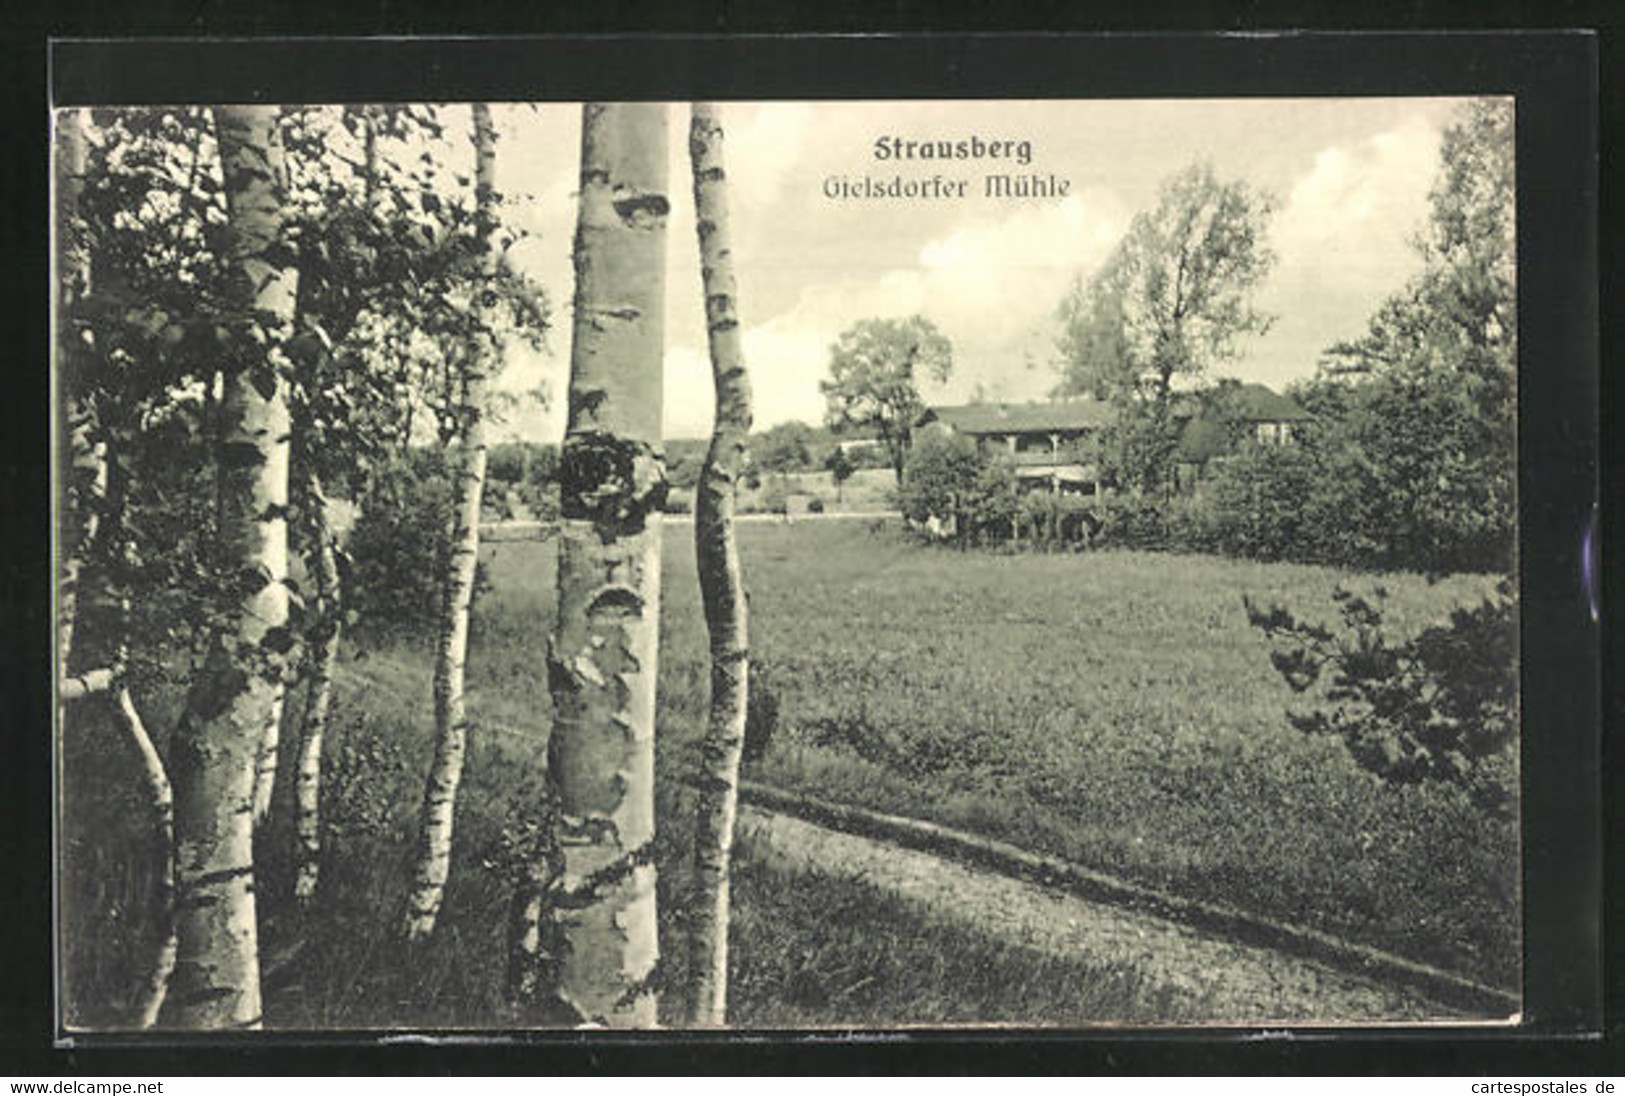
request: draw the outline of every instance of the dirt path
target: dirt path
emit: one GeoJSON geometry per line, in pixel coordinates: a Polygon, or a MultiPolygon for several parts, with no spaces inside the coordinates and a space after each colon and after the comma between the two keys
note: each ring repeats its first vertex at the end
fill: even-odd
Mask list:
{"type": "Polygon", "coordinates": [[[739,824],[758,857],[786,865],[857,877],[943,915],[960,918],[982,931],[1062,957],[1134,966],[1152,985],[1166,987],[1181,997],[1194,1022],[1245,1024],[1391,1023],[1460,1016],[1414,991],[1391,987],[1296,956],[1231,941],[1148,914],[1117,908],[925,853],[842,832],[749,805],[741,805],[739,824]]]}

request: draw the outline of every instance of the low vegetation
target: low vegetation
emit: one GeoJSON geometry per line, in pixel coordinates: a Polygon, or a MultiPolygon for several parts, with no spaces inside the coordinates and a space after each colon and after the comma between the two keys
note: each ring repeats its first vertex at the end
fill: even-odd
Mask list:
{"type": "MultiPolygon", "coordinates": [[[[1338,741],[1304,736],[1286,718],[1297,698],[1270,664],[1270,643],[1249,624],[1242,596],[1289,605],[1306,619],[1333,618],[1335,588],[1378,582],[1328,568],[1127,552],[1013,557],[925,549],[861,523],[741,526],[741,548],[757,621],[752,647],[779,704],[778,729],[753,775],[789,789],[961,826],[1157,886],[1332,932],[1498,984],[1513,985],[1517,975],[1517,835],[1514,823],[1483,816],[1463,793],[1433,784],[1395,789],[1361,768],[1338,741]]],[[[662,749],[680,751],[704,712],[704,632],[693,592],[675,580],[666,585],[660,693],[662,749]]],[[[1433,584],[1417,575],[1388,574],[1385,624],[1394,636],[1411,636],[1490,593],[1494,580],[1468,575],[1433,584]]],[[[502,545],[489,561],[493,582],[519,621],[546,610],[547,545],[502,545]]],[[[687,538],[667,536],[667,570],[679,576],[692,565],[687,538]]]]}

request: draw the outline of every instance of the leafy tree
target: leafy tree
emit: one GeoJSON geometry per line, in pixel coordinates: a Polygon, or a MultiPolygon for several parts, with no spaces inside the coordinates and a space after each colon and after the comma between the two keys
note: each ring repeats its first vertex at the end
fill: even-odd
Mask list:
{"type": "Polygon", "coordinates": [[[906,520],[921,526],[934,521],[951,530],[950,537],[962,544],[1008,528],[1016,506],[1014,482],[1010,469],[1003,456],[985,453],[969,437],[932,429],[920,435],[909,451],[903,484],[899,490],[899,506],[906,520]]]}
{"type": "Polygon", "coordinates": [[[826,469],[830,472],[837,494],[837,503],[842,502],[842,486],[857,471],[857,466],[847,452],[840,445],[836,445],[830,452],[825,462],[826,469]]]}
{"type": "Polygon", "coordinates": [[[1226,554],[1264,560],[1321,558],[1320,535],[1329,525],[1336,526],[1338,516],[1321,513],[1316,503],[1319,471],[1312,452],[1302,445],[1269,445],[1250,440],[1242,442],[1233,455],[1221,462],[1204,489],[1200,517],[1206,524],[1206,545],[1226,554]]]}
{"type": "Polygon", "coordinates": [[[671,487],[686,490],[694,489],[699,484],[704,464],[704,456],[697,454],[685,454],[676,458],[672,463],[668,476],[668,481],[671,487]]]}
{"type": "Polygon", "coordinates": [[[799,421],[791,420],[777,424],[755,436],[751,443],[751,453],[754,463],[765,471],[784,474],[805,469],[813,463],[812,448],[815,438],[813,428],[799,421]]]}
{"type": "Polygon", "coordinates": [[[1273,642],[1271,662],[1290,687],[1313,704],[1287,713],[1292,724],[1303,733],[1339,738],[1359,765],[1393,785],[1428,783],[1456,788],[1490,816],[1506,820],[1515,812],[1517,781],[1517,630],[1511,582],[1503,581],[1496,594],[1474,607],[1454,610],[1448,624],[1431,627],[1410,639],[1396,640],[1384,632],[1381,587],[1370,600],[1340,588],[1334,595],[1342,620],[1342,631],[1300,620],[1279,605],[1264,609],[1247,601],[1249,620],[1273,642]]]}
{"type": "Polygon", "coordinates": [[[819,384],[827,402],[827,422],[835,432],[866,428],[874,430],[887,451],[899,485],[904,479],[904,458],[913,426],[923,408],[917,385],[921,375],[941,382],[952,373],[952,346],[929,320],[918,315],[904,319],[864,319],[843,333],[831,349],[830,377],[819,384]]]}
{"type": "Polygon", "coordinates": [[[1467,105],[1443,135],[1440,171],[1430,194],[1430,218],[1417,242],[1425,269],[1378,310],[1363,338],[1331,347],[1317,387],[1341,412],[1334,421],[1345,462],[1329,471],[1363,499],[1365,524],[1379,563],[1438,569],[1503,569],[1510,566],[1515,518],[1516,287],[1515,276],[1513,124],[1510,104],[1485,99],[1467,105]]]}
{"type": "Polygon", "coordinates": [[[348,589],[347,609],[367,630],[381,634],[414,633],[433,628],[440,605],[440,580],[451,551],[452,530],[447,520],[455,495],[445,452],[437,446],[421,446],[405,457],[392,457],[375,468],[347,544],[354,565],[348,589]]]}
{"type": "Polygon", "coordinates": [[[1106,469],[1118,481],[1143,490],[1164,487],[1169,482],[1179,425],[1170,407],[1175,377],[1200,377],[1236,356],[1240,336],[1266,332],[1272,320],[1254,306],[1254,294],[1274,265],[1274,255],[1264,239],[1275,201],[1244,183],[1219,181],[1210,165],[1199,162],[1164,182],[1156,209],[1137,214],[1124,238],[1090,281],[1077,280],[1060,306],[1062,377],[1056,393],[1109,399],[1117,405],[1118,417],[1105,442],[1106,469]]]}

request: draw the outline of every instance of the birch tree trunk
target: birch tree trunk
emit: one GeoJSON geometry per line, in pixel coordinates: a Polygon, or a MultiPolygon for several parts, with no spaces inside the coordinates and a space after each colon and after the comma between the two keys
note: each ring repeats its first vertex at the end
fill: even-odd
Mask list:
{"type": "Polygon", "coordinates": [[[80,209],[88,153],[80,110],[63,110],[56,113],[56,274],[57,390],[65,394],[64,417],[68,443],[67,482],[59,484],[59,512],[66,517],[76,512],[80,522],[77,536],[64,555],[58,603],[58,681],[67,679],[77,613],[79,585],[87,549],[95,539],[107,474],[105,452],[96,441],[93,411],[74,391],[79,380],[73,370],[82,348],[69,317],[74,306],[89,290],[91,265],[80,209]]]}
{"type": "Polygon", "coordinates": [[[280,730],[286,692],[279,694],[272,702],[273,710],[257,748],[252,807],[254,824],[258,826],[264,822],[269,813],[274,787],[280,751],[280,730]]]}
{"type": "MultiPolygon", "coordinates": [[[[136,994],[131,1017],[136,1028],[151,1028],[165,998],[175,959],[173,916],[173,799],[165,766],[145,728],[126,683],[130,602],[126,592],[116,592],[116,634],[110,665],[69,677],[80,588],[88,555],[103,532],[104,511],[112,530],[112,540],[122,542],[117,533],[124,507],[122,486],[113,482],[114,461],[89,409],[71,397],[68,406],[72,481],[84,519],[79,537],[65,562],[59,612],[60,701],[102,694],[140,759],[142,782],[156,827],[161,858],[157,894],[162,937],[150,970],[136,994]]],[[[58,386],[65,384],[62,373],[83,350],[65,314],[90,289],[91,263],[80,207],[87,157],[80,111],[70,110],[58,113],[58,144],[59,334],[58,386]]]]}
{"type": "MultiPolygon", "coordinates": [[[[306,703],[302,718],[295,786],[295,836],[297,841],[295,899],[300,908],[307,907],[315,900],[320,878],[321,830],[320,800],[323,746],[330,712],[333,683],[342,637],[344,593],[338,568],[339,544],[331,525],[323,482],[311,453],[302,476],[303,496],[300,507],[306,539],[306,566],[313,579],[315,598],[313,623],[306,637],[306,703]]],[[[377,158],[376,147],[376,108],[367,105],[359,110],[364,142],[362,174],[365,209],[375,212],[377,158]]]]}
{"type": "Polygon", "coordinates": [[[580,199],[574,258],[576,277],[567,430],[560,461],[561,505],[557,620],[547,661],[554,709],[547,776],[557,803],[557,837],[562,869],[550,883],[547,903],[560,946],[551,1004],[571,1023],[644,1028],[657,1022],[656,1000],[649,982],[657,957],[654,837],[654,707],[657,666],[661,530],[659,508],[665,493],[661,431],[667,160],[667,108],[657,104],[586,104],[583,109],[580,199]]]}
{"type": "Polygon", "coordinates": [[[306,475],[302,513],[308,542],[306,556],[314,587],[314,619],[306,643],[308,693],[303,715],[295,783],[295,832],[298,849],[294,899],[303,907],[314,901],[319,881],[321,840],[320,796],[322,748],[331,704],[332,688],[342,630],[342,595],[339,583],[336,540],[330,525],[320,477],[312,471],[306,475]]]}
{"type": "Polygon", "coordinates": [[[734,484],[743,470],[751,422],[750,389],[742,352],[728,208],[722,125],[714,104],[696,103],[692,108],[690,147],[708,336],[716,399],[715,426],[697,490],[695,524],[696,562],[709,635],[712,666],[709,717],[703,746],[694,852],[695,892],[690,941],[689,1021],[696,1026],[721,1026],[726,1023],[730,866],[747,708],[748,678],[747,607],[734,531],[734,484]]]}
{"type": "MultiPolygon", "coordinates": [[[[466,349],[455,476],[458,490],[451,549],[442,583],[443,599],[433,686],[436,727],[435,751],[425,791],[414,879],[403,928],[408,940],[428,937],[435,925],[450,867],[455,804],[465,756],[468,727],[465,700],[465,672],[470,610],[478,559],[480,507],[487,461],[485,426],[488,374],[495,352],[480,335],[466,349]]],[[[495,162],[496,133],[487,104],[473,104],[480,259],[486,280],[497,273],[497,253],[493,240],[496,217],[495,162]]]]}
{"type": "Polygon", "coordinates": [[[282,351],[294,312],[296,273],[284,232],[284,168],[275,107],[240,106],[215,109],[231,232],[228,259],[236,268],[239,318],[233,332],[237,357],[225,373],[218,466],[220,562],[238,582],[213,624],[210,647],[189,691],[172,747],[171,768],[175,796],[177,956],[173,982],[160,1019],[166,1027],[199,1029],[256,1028],[262,1025],[252,853],[253,803],[257,752],[281,706],[284,656],[290,645],[286,580],[289,432],[282,351]]]}
{"type": "Polygon", "coordinates": [[[164,764],[144,726],[129,690],[121,685],[114,699],[115,710],[140,759],[142,779],[150,808],[153,812],[162,854],[158,891],[163,934],[150,970],[136,997],[134,1021],[137,1028],[151,1028],[156,1024],[175,968],[178,944],[174,916],[174,822],[172,790],[164,764]]]}

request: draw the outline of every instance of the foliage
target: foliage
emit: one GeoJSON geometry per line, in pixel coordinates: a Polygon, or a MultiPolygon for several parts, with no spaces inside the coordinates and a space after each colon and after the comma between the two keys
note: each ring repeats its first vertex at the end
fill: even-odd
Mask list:
{"type": "Polygon", "coordinates": [[[805,470],[813,466],[812,448],[816,434],[811,427],[799,421],[791,420],[776,425],[754,436],[750,442],[751,459],[764,472],[785,473],[805,470]]]}
{"type": "Polygon", "coordinates": [[[837,444],[830,451],[824,463],[825,467],[830,473],[837,492],[837,500],[839,501],[844,483],[858,470],[858,466],[844,448],[837,444]]]}
{"type": "Polygon", "coordinates": [[[1240,335],[1264,332],[1272,320],[1253,305],[1254,292],[1273,266],[1274,256],[1263,239],[1275,201],[1240,182],[1220,182],[1209,164],[1198,162],[1163,182],[1156,209],[1137,214],[1122,241],[1087,285],[1079,278],[1062,304],[1063,394],[1091,393],[1103,399],[1144,390],[1165,399],[1175,375],[1201,375],[1236,356],[1240,335]]]}
{"type": "Polygon", "coordinates": [[[788,491],[782,479],[774,479],[768,483],[762,492],[759,502],[760,509],[773,514],[785,514],[788,510],[788,491]]]}
{"type": "MultiPolygon", "coordinates": [[[[432,628],[439,615],[443,595],[440,578],[452,548],[451,510],[455,492],[444,449],[427,447],[412,450],[406,457],[392,459],[375,470],[348,542],[353,569],[348,604],[360,623],[377,632],[391,633],[432,628]]],[[[485,583],[476,579],[476,598],[485,583]]]]}
{"type": "Polygon", "coordinates": [[[671,461],[667,471],[667,481],[671,488],[679,490],[693,490],[699,485],[704,466],[705,454],[681,454],[671,461]]]}
{"type": "Polygon", "coordinates": [[[1201,540],[1201,546],[1239,557],[1272,561],[1290,559],[1313,560],[1337,554],[1322,551],[1322,537],[1335,534],[1336,514],[1318,512],[1316,505],[1323,493],[1320,471],[1311,453],[1300,445],[1265,444],[1250,440],[1242,443],[1233,455],[1217,463],[1215,474],[1205,486],[1200,504],[1188,507],[1187,541],[1201,540]]]}
{"type": "Polygon", "coordinates": [[[1104,469],[1114,482],[1134,488],[1159,489],[1167,486],[1179,428],[1170,404],[1176,376],[1199,377],[1237,356],[1240,336],[1265,332],[1273,319],[1255,308],[1254,295],[1276,260],[1264,239],[1275,200],[1239,181],[1221,182],[1209,164],[1198,162],[1163,182],[1156,209],[1137,214],[1123,240],[1087,283],[1078,278],[1059,307],[1062,378],[1056,390],[1061,395],[1086,394],[1115,403],[1117,416],[1103,438],[1104,469]]]}
{"type": "Polygon", "coordinates": [[[1505,570],[1511,566],[1516,512],[1516,291],[1515,278],[1513,120],[1510,102],[1483,100],[1466,105],[1443,135],[1440,172],[1430,193],[1430,219],[1417,243],[1424,270],[1379,309],[1363,338],[1333,347],[1315,388],[1319,401],[1338,412],[1328,417],[1325,474],[1344,486],[1346,507],[1357,514],[1374,563],[1444,569],[1505,570]]]}
{"type": "Polygon", "coordinates": [[[483,510],[494,517],[519,518],[509,500],[517,497],[532,519],[545,522],[555,520],[558,515],[558,496],[557,479],[558,445],[523,441],[507,441],[490,446],[488,457],[483,510]]]}
{"type": "Polygon", "coordinates": [[[1247,598],[1248,617],[1273,643],[1271,663],[1296,694],[1310,694],[1314,706],[1289,712],[1290,723],[1304,733],[1340,739],[1359,765],[1391,784],[1438,783],[1464,792],[1477,807],[1500,820],[1515,817],[1518,686],[1514,603],[1510,582],[1503,581],[1495,595],[1476,606],[1454,609],[1447,625],[1436,625],[1407,640],[1395,641],[1383,628],[1385,590],[1379,586],[1370,600],[1340,587],[1333,594],[1343,620],[1341,635],[1320,623],[1301,621],[1279,604],[1263,610],[1247,598]]]}
{"type": "MultiPolygon", "coordinates": [[[[293,506],[316,507],[323,493],[353,498],[368,493],[371,469],[411,442],[414,408],[443,409],[462,358],[475,343],[515,338],[537,344],[546,328],[546,302],[539,289],[505,268],[489,279],[480,271],[477,210],[470,180],[443,169],[444,130],[435,107],[297,108],[285,111],[279,134],[286,147],[286,258],[299,268],[294,328],[274,331],[240,308],[230,278],[223,180],[210,112],[204,109],[124,108],[92,112],[80,223],[64,232],[90,256],[91,280],[63,316],[67,347],[59,377],[65,404],[89,411],[93,442],[107,446],[114,474],[105,498],[79,488],[67,494],[67,530],[84,528],[90,507],[102,507],[103,532],[87,561],[112,589],[134,594],[130,630],[137,671],[151,677],[177,671],[148,652],[167,648],[169,637],[203,638],[238,579],[213,556],[213,486],[221,375],[252,364],[232,348],[251,340],[282,352],[250,356],[280,370],[293,418],[293,506]]],[[[503,225],[495,237],[505,250],[523,233],[503,225]]]]}
{"type": "Polygon", "coordinates": [[[1015,487],[1010,468],[1004,455],[985,452],[968,436],[938,430],[923,431],[909,450],[898,500],[903,516],[918,528],[932,524],[961,545],[990,536],[1002,536],[1007,531],[1015,506],[1015,487]]]}
{"type": "Polygon", "coordinates": [[[951,344],[927,318],[918,315],[903,319],[864,319],[843,333],[831,348],[830,377],[819,384],[827,403],[827,423],[836,433],[856,429],[872,429],[884,446],[899,485],[904,479],[904,457],[913,427],[924,407],[917,386],[922,378],[945,381],[953,369],[951,344]]]}
{"type": "MultiPolygon", "coordinates": [[[[1516,313],[1511,110],[1505,103],[1469,103],[1445,132],[1428,221],[1418,241],[1424,270],[1374,314],[1366,336],[1331,348],[1319,376],[1290,390],[1313,420],[1295,425],[1291,445],[1265,446],[1241,439],[1226,457],[1210,462],[1194,498],[1171,497],[1166,477],[1146,472],[1167,467],[1177,441],[1177,417],[1158,418],[1156,401],[1131,397],[1106,437],[1101,463],[1108,479],[1142,489],[1138,498],[1115,498],[1102,510],[1103,543],[1132,547],[1218,552],[1264,560],[1285,559],[1388,570],[1507,572],[1513,563],[1516,489],[1516,313]]],[[[1123,398],[1146,374],[1138,367],[1112,372],[1103,345],[1132,346],[1112,325],[1129,322],[1099,295],[1109,280],[1110,264],[1087,289],[1078,285],[1064,307],[1068,372],[1060,389],[1123,398]]],[[[1224,383],[1193,397],[1223,419],[1224,383]]]]}

